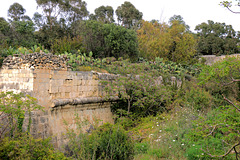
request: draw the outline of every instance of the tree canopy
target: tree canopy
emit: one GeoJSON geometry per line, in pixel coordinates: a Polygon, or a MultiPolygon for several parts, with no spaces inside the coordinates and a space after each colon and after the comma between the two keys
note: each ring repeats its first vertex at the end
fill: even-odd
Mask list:
{"type": "Polygon", "coordinates": [[[210,55],[214,54],[215,55],[228,54],[232,54],[237,52],[238,51],[237,47],[238,39],[236,32],[234,30],[231,25],[227,25],[224,23],[220,23],[216,22],[216,23],[210,20],[209,19],[207,23],[204,22],[199,25],[197,25],[195,29],[197,32],[197,36],[199,37],[198,48],[198,52],[204,55],[210,55]]]}
{"type": "Polygon", "coordinates": [[[97,8],[96,8],[94,12],[95,12],[95,14],[91,14],[91,16],[89,18],[92,20],[97,20],[103,23],[113,23],[114,21],[114,11],[112,7],[110,6],[101,6],[97,8]]]}
{"type": "Polygon", "coordinates": [[[164,60],[169,60],[177,62],[181,62],[190,60],[195,54],[195,49],[196,41],[193,36],[192,34],[186,32],[186,30],[185,26],[181,24],[177,21],[172,21],[170,27],[166,24],[153,23],[145,21],[142,21],[140,29],[136,32],[138,32],[138,37],[140,54],[143,58],[150,59],[155,59],[156,57],[160,57],[166,59],[164,60]]]}
{"type": "Polygon", "coordinates": [[[142,21],[143,13],[138,10],[132,3],[126,1],[114,10],[112,6],[100,6],[94,10],[94,13],[89,14],[86,1],[80,0],[36,0],[38,6],[43,12],[36,12],[32,19],[25,14],[26,10],[18,2],[11,5],[8,11],[9,20],[0,19],[0,26],[1,48],[7,48],[11,46],[16,47],[31,47],[38,44],[49,50],[58,54],[65,51],[76,53],[79,49],[83,52],[93,52],[95,57],[104,57],[108,56],[121,57],[135,57],[136,60],[139,56],[146,59],[153,59],[160,56],[166,60],[170,60],[176,62],[182,62],[187,61],[196,55],[196,50],[199,54],[213,54],[217,55],[224,54],[232,54],[238,52],[237,45],[239,41],[238,33],[233,30],[232,26],[224,23],[216,23],[212,21],[200,24],[196,28],[197,34],[190,31],[188,26],[181,15],[174,15],[170,18],[168,23],[160,23],[157,19],[150,22],[142,21]],[[117,23],[115,23],[115,14],[117,23]]]}
{"type": "Polygon", "coordinates": [[[129,30],[122,26],[118,26],[114,24],[104,24],[98,21],[89,20],[78,24],[78,28],[77,33],[78,34],[83,37],[83,43],[87,51],[88,52],[92,51],[93,52],[95,57],[109,57],[113,56],[117,58],[120,57],[126,56],[127,57],[136,57],[138,53],[137,44],[137,39],[136,32],[132,30],[129,30]]]}
{"type": "Polygon", "coordinates": [[[189,31],[190,28],[189,25],[187,25],[183,19],[184,18],[180,15],[175,15],[171,17],[170,16],[169,23],[172,24],[174,20],[175,21],[178,21],[178,23],[184,25],[186,30],[189,31]]]}
{"type": "Polygon", "coordinates": [[[142,19],[143,13],[141,12],[137,9],[135,7],[132,3],[126,1],[126,2],[117,8],[116,13],[116,14],[118,18],[117,18],[120,24],[121,24],[127,28],[131,28],[136,25],[137,25],[138,22],[142,19]]]}
{"type": "Polygon", "coordinates": [[[21,4],[17,3],[15,3],[11,5],[8,11],[8,15],[11,19],[13,21],[18,21],[22,18],[26,11],[21,4]]]}

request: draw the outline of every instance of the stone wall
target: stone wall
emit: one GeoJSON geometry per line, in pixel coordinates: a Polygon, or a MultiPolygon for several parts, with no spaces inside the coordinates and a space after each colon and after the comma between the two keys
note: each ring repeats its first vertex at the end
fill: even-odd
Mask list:
{"type": "MultiPolygon", "coordinates": [[[[114,95],[107,100],[103,99],[105,94],[102,87],[99,83],[100,81],[105,80],[112,81],[116,75],[113,75],[104,73],[90,72],[72,71],[68,69],[69,67],[66,62],[67,61],[66,57],[56,56],[51,54],[37,53],[33,53],[33,54],[17,56],[10,56],[4,60],[2,68],[0,70],[0,91],[14,91],[15,93],[22,92],[26,93],[38,99],[39,104],[44,107],[44,111],[36,111],[31,113],[32,123],[31,130],[31,134],[35,136],[44,138],[46,137],[53,136],[53,142],[56,147],[64,143],[64,136],[67,128],[77,129],[77,124],[76,117],[77,115],[82,123],[86,120],[89,123],[83,127],[84,131],[88,130],[90,126],[100,120],[100,124],[108,122],[113,123],[112,114],[110,108],[111,103],[117,101],[118,97],[114,95]]],[[[181,85],[181,81],[176,79],[175,77],[171,77],[168,81],[180,87],[181,85]]],[[[161,76],[156,79],[156,85],[163,85],[163,79],[161,76]]],[[[29,118],[27,114],[23,124],[27,124],[29,118]]],[[[26,130],[28,126],[24,126],[23,129],[26,130]]]]}
{"type": "Polygon", "coordinates": [[[11,69],[3,68],[1,69],[0,78],[0,91],[13,91],[17,93],[18,92],[26,92],[30,94],[33,90],[33,83],[34,77],[33,72],[32,70],[28,68],[24,69],[11,69]]]}
{"type": "MultiPolygon", "coordinates": [[[[117,101],[117,97],[111,97],[107,102],[103,97],[104,94],[102,86],[98,83],[102,80],[111,80],[115,77],[109,74],[93,72],[89,72],[71,71],[67,69],[68,67],[65,62],[64,57],[57,57],[53,55],[39,54],[35,53],[27,56],[10,57],[6,58],[0,71],[0,91],[14,91],[15,93],[22,92],[26,93],[38,99],[39,104],[44,107],[44,111],[36,111],[31,113],[32,120],[31,133],[36,137],[43,137],[54,136],[53,142],[57,148],[60,145],[64,142],[64,135],[67,127],[77,129],[76,116],[77,114],[82,121],[85,120],[90,124],[100,120],[102,124],[108,122],[113,123],[112,114],[110,108],[111,102],[117,101]],[[67,125],[63,124],[65,120],[67,125]],[[58,61],[63,62],[61,65],[58,61]]],[[[26,115],[25,124],[28,122],[28,115],[26,115]]],[[[86,125],[84,130],[87,130],[90,125],[86,125]]],[[[24,126],[23,130],[27,130],[26,126],[24,126]]]]}
{"type": "Polygon", "coordinates": [[[208,55],[200,56],[206,60],[205,64],[210,65],[211,65],[217,62],[222,60],[227,57],[235,57],[240,56],[240,54],[234,54],[230,55],[224,55],[220,56],[212,55],[208,55]]]}

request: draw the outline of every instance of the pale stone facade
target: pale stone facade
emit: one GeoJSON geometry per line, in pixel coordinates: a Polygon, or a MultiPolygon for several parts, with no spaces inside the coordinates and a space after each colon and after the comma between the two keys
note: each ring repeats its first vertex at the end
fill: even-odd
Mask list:
{"type": "MultiPolygon", "coordinates": [[[[4,66],[0,70],[0,91],[14,91],[15,93],[22,92],[26,93],[38,99],[39,104],[44,107],[44,111],[32,112],[32,120],[31,133],[36,137],[46,137],[53,136],[53,142],[57,148],[59,146],[64,143],[64,135],[66,132],[66,128],[77,129],[76,116],[78,116],[81,121],[86,121],[90,124],[100,120],[100,124],[108,122],[113,123],[112,113],[110,108],[111,102],[117,100],[117,97],[113,97],[107,101],[103,98],[104,94],[103,90],[99,82],[102,80],[111,80],[115,77],[110,74],[91,72],[69,71],[66,68],[57,70],[45,68],[35,69],[34,67],[23,65],[11,68],[4,66]]],[[[28,122],[28,117],[26,117],[24,122],[28,122]]],[[[82,129],[87,130],[88,125],[87,125],[82,129]]]]}

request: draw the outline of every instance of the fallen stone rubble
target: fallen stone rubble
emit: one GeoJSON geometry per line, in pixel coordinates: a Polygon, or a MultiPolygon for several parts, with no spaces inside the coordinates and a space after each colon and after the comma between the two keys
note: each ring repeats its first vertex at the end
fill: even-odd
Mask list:
{"type": "Polygon", "coordinates": [[[29,68],[34,69],[40,69],[44,68],[46,69],[63,70],[67,70],[68,66],[67,64],[68,60],[67,56],[62,56],[54,55],[50,53],[46,54],[47,53],[29,53],[31,54],[21,55],[16,54],[18,55],[11,56],[11,55],[4,59],[3,63],[2,68],[13,69],[29,68]]]}

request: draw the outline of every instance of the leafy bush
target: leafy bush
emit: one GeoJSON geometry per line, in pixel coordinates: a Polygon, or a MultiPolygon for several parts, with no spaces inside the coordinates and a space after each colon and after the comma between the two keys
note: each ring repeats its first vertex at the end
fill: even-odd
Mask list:
{"type": "Polygon", "coordinates": [[[223,95],[225,96],[234,98],[239,99],[240,92],[239,87],[239,81],[240,77],[239,73],[240,65],[240,57],[228,57],[223,60],[213,64],[212,66],[205,66],[202,71],[198,78],[200,82],[198,84],[205,85],[210,92],[212,91],[215,95],[223,95]]]}
{"type": "Polygon", "coordinates": [[[69,159],[64,156],[64,154],[58,151],[55,151],[53,147],[50,142],[50,138],[44,139],[35,139],[31,136],[24,133],[22,134],[21,134],[17,137],[12,138],[6,137],[0,140],[0,159],[4,159],[8,160],[15,159],[33,159],[31,160],[38,159],[42,159],[55,160],[64,159],[62,160],[69,159]]]}
{"type": "Polygon", "coordinates": [[[197,110],[202,110],[210,108],[213,106],[213,99],[212,95],[209,95],[211,94],[203,89],[205,88],[202,88],[193,83],[187,83],[187,87],[185,89],[185,94],[184,98],[185,100],[184,105],[188,107],[190,107],[197,110]]]}
{"type": "Polygon", "coordinates": [[[158,70],[151,69],[151,66],[147,63],[143,63],[137,64],[139,63],[132,64],[126,61],[118,61],[108,67],[110,73],[120,74],[118,75],[115,80],[111,81],[101,81],[104,86],[105,90],[108,94],[106,98],[113,95],[118,95],[121,102],[118,107],[117,105],[112,109],[122,109],[127,111],[127,114],[134,113],[136,117],[141,116],[146,116],[150,114],[155,114],[159,111],[163,111],[166,109],[166,105],[172,100],[173,91],[170,85],[163,85],[164,82],[159,78],[161,73],[158,72],[158,70]],[[157,82],[158,78],[160,80],[157,82]]]}
{"type": "Polygon", "coordinates": [[[72,131],[67,134],[70,139],[66,150],[66,154],[71,157],[77,159],[130,159],[132,158],[134,153],[133,148],[133,143],[132,141],[125,131],[119,126],[109,124],[105,124],[101,126],[92,131],[93,132],[89,135],[86,133],[82,133],[81,130],[79,135],[76,134],[72,131]]]}
{"type": "Polygon", "coordinates": [[[42,140],[43,139],[34,139],[30,134],[29,136],[30,131],[31,121],[31,111],[35,111],[43,108],[37,104],[37,100],[29,95],[25,95],[22,93],[15,94],[12,92],[0,92],[0,115],[1,119],[0,128],[0,159],[66,159],[62,153],[55,151],[53,147],[50,143],[50,138],[42,140]],[[25,132],[22,131],[23,123],[25,117],[25,113],[29,115],[29,120],[27,125],[27,131],[25,132]]]}
{"type": "Polygon", "coordinates": [[[176,98],[176,94],[178,87],[180,88],[184,80],[187,75],[190,77],[199,74],[201,69],[197,66],[187,68],[173,62],[165,62],[160,58],[156,58],[155,62],[151,62],[131,63],[127,60],[119,61],[114,62],[107,66],[108,72],[120,75],[110,82],[108,81],[102,81],[102,84],[106,86],[105,90],[108,94],[106,98],[113,95],[118,95],[121,101],[116,105],[112,107],[113,111],[118,114],[119,109],[127,111],[129,116],[130,113],[135,114],[137,118],[138,116],[156,115],[159,111],[161,112],[167,109],[171,103],[176,98]],[[172,81],[172,76],[176,77],[176,81],[172,81]],[[180,78],[183,81],[180,84],[180,78]]]}
{"type": "Polygon", "coordinates": [[[104,124],[106,125],[101,126],[93,132],[91,136],[90,137],[93,141],[97,139],[98,141],[98,149],[96,152],[96,158],[111,159],[131,159],[133,154],[133,143],[127,134],[120,126],[116,126],[109,124],[104,124]]]}
{"type": "Polygon", "coordinates": [[[37,104],[37,99],[32,97],[28,95],[25,96],[23,93],[15,94],[13,92],[9,92],[3,93],[5,92],[0,92],[0,115],[1,119],[0,128],[0,138],[6,136],[12,137],[22,132],[23,122],[25,117],[25,113],[29,115],[29,120],[27,125],[26,123],[28,133],[30,133],[31,119],[31,111],[35,110],[39,110],[43,108],[37,104]]]}

